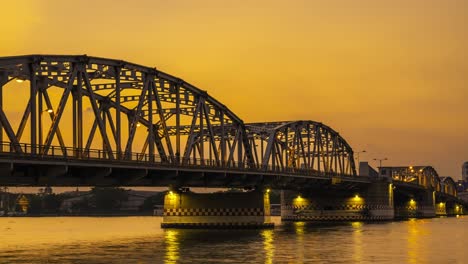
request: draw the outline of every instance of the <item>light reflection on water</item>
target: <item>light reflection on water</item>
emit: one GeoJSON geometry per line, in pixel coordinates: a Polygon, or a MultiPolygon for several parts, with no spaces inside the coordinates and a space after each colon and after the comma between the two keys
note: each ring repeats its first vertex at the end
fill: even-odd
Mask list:
{"type": "Polygon", "coordinates": [[[0,263],[468,263],[465,247],[468,241],[466,228],[468,224],[468,217],[450,218],[442,218],[381,223],[370,223],[354,222],[335,225],[319,225],[300,222],[282,224],[279,218],[274,218],[277,227],[272,230],[192,230],[160,229],[161,217],[110,217],[106,218],[74,217],[61,217],[59,218],[0,218],[0,263]]]}

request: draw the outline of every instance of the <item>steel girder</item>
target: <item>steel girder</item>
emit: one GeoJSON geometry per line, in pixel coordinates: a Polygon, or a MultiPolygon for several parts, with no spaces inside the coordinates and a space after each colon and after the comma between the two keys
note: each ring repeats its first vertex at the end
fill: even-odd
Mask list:
{"type": "MultiPolygon", "coordinates": [[[[225,106],[203,91],[178,78],[152,68],[123,61],[85,56],[28,55],[30,56],[4,57],[0,59],[0,131],[4,130],[15,153],[31,152],[33,154],[47,155],[52,147],[52,142],[56,139],[64,156],[79,157],[88,153],[95,141],[102,141],[103,158],[112,159],[132,159],[135,152],[149,156],[151,160],[158,159],[169,164],[199,164],[212,163],[221,167],[256,168],[243,121],[225,106]],[[20,123],[15,132],[5,112],[9,109],[2,105],[3,87],[13,80],[29,82],[30,90],[29,99],[20,123]],[[64,141],[62,120],[66,109],[72,107],[73,128],[66,133],[74,133],[72,142],[64,141]],[[87,110],[91,110],[94,118],[89,134],[84,132],[83,116],[87,110]],[[135,149],[134,142],[137,132],[144,128],[144,143],[141,149],[135,149]],[[62,88],[62,94],[58,102],[54,102],[48,91],[51,87],[62,88]],[[41,114],[47,111],[52,123],[44,136],[42,131],[45,117],[41,114]],[[23,134],[27,124],[30,128],[29,138],[24,139],[23,134]],[[85,99],[90,106],[85,110],[83,106],[85,99]],[[71,146],[74,153],[67,153],[71,146]],[[96,131],[101,137],[95,137],[96,131]],[[22,145],[26,141],[30,146],[22,145]],[[126,120],[127,127],[123,127],[126,120]]],[[[3,141],[3,131],[0,135],[0,141],[3,141]]]]}

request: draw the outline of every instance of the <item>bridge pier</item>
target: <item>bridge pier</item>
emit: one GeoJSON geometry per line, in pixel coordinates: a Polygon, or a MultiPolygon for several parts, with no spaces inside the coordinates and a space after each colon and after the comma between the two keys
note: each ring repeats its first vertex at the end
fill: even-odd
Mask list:
{"type": "Polygon", "coordinates": [[[457,203],[458,202],[447,202],[445,203],[446,211],[446,215],[449,216],[453,216],[460,215],[464,214],[464,209],[462,205],[457,203]]]}
{"type": "Polygon", "coordinates": [[[393,199],[393,191],[392,184],[385,181],[376,181],[363,190],[354,192],[347,191],[333,192],[325,192],[313,191],[306,193],[301,193],[294,191],[282,191],[281,202],[281,217],[283,221],[301,221],[324,222],[347,221],[374,221],[391,220],[394,218],[393,199]]]}
{"type": "Polygon", "coordinates": [[[232,193],[196,193],[188,192],[170,191],[165,195],[163,221],[161,225],[164,228],[270,228],[275,225],[270,221],[270,209],[269,192],[257,191],[232,193]]]}
{"type": "MultiPolygon", "coordinates": [[[[395,218],[401,219],[414,218],[428,218],[435,217],[436,215],[435,192],[431,190],[425,190],[406,196],[401,196],[396,199],[395,214],[395,218]]],[[[440,209],[441,214],[444,209],[440,209]]]]}
{"type": "Polygon", "coordinates": [[[447,203],[445,202],[437,202],[435,205],[435,212],[436,216],[447,216],[447,206],[446,208],[447,203]]]}

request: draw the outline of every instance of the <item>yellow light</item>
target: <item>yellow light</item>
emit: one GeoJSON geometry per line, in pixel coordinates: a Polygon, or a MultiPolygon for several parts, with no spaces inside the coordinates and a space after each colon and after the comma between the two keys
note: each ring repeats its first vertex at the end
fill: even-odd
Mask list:
{"type": "Polygon", "coordinates": [[[413,205],[417,202],[413,199],[411,199],[409,203],[412,205],[413,205]]]}
{"type": "Polygon", "coordinates": [[[142,125],[139,123],[138,122],[136,126],[139,127],[142,125]]]}
{"type": "Polygon", "coordinates": [[[362,199],[357,193],[353,198],[353,200],[357,202],[362,200],[362,199]]]}
{"type": "Polygon", "coordinates": [[[21,83],[25,81],[23,80],[18,78],[17,77],[16,82],[21,83]]]}
{"type": "Polygon", "coordinates": [[[269,193],[270,191],[270,189],[266,189],[266,192],[269,193]]]}
{"type": "Polygon", "coordinates": [[[173,191],[169,191],[169,194],[172,195],[173,195],[173,191]]]}
{"type": "Polygon", "coordinates": [[[409,169],[412,170],[413,170],[413,166],[409,166],[409,169]]]}
{"type": "Polygon", "coordinates": [[[48,113],[52,113],[54,111],[52,109],[48,109],[46,110],[48,113]]]}

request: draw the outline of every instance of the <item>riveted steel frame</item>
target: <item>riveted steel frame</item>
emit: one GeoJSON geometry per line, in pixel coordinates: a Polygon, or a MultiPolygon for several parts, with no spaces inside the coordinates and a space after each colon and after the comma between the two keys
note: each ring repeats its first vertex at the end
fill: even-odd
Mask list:
{"type": "MultiPolygon", "coordinates": [[[[157,156],[163,161],[169,164],[190,163],[204,164],[209,163],[217,166],[251,168],[256,168],[242,120],[223,105],[203,91],[175,77],[155,69],[122,61],[84,56],[32,55],[0,58],[0,117],[0,130],[4,131],[14,151],[20,153],[24,151],[20,143],[26,142],[31,144],[31,151],[47,156],[55,137],[60,145],[64,156],[79,157],[87,153],[97,138],[102,142],[103,157],[114,160],[127,159],[135,152],[148,155],[152,161],[157,156]],[[30,85],[29,101],[16,131],[12,128],[2,104],[3,86],[14,79],[28,81],[30,85]],[[72,142],[65,142],[60,125],[70,97],[72,97],[72,142]],[[89,101],[94,118],[90,132],[84,131],[83,120],[84,111],[83,102],[84,98],[89,101]],[[134,142],[137,131],[145,130],[145,142],[140,150],[135,149],[134,142]],[[63,92],[58,102],[54,103],[48,91],[51,87],[62,88],[63,92]],[[52,121],[44,137],[43,133],[44,123],[42,112],[47,111],[52,121]],[[122,116],[126,116],[128,121],[128,133],[123,132],[122,116]],[[28,124],[30,128],[29,137],[23,137],[24,129],[28,124]],[[191,128],[188,136],[181,131],[184,126],[191,128]],[[71,145],[74,150],[72,154],[66,152],[71,145]],[[96,137],[97,131],[100,137],[96,137]]],[[[1,132],[0,141],[4,140],[1,132]]]]}
{"type": "Polygon", "coordinates": [[[292,122],[276,122],[247,124],[247,131],[254,147],[254,159],[260,162],[261,166],[264,170],[288,171],[301,170],[312,171],[319,174],[340,175],[356,175],[356,172],[352,149],[344,139],[335,131],[329,127],[320,123],[309,121],[296,121],[292,122]]]}

